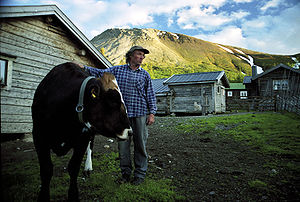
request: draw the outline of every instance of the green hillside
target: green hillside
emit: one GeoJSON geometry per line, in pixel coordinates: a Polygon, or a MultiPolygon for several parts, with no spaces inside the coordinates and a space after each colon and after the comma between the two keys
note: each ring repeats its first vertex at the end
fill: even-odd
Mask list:
{"type": "MultiPolygon", "coordinates": [[[[109,29],[92,39],[91,42],[115,65],[124,64],[126,51],[133,45],[140,45],[148,49],[150,53],[144,61],[143,67],[150,73],[153,79],[160,78],[165,78],[175,74],[200,72],[219,71],[224,70],[230,81],[241,82],[245,75],[251,75],[251,67],[246,60],[249,54],[254,60],[255,65],[261,66],[265,70],[278,64],[282,63],[293,66],[294,62],[290,56],[278,55],[273,55],[262,53],[240,48],[213,43],[185,35],[166,32],[154,29],[109,29]]],[[[300,53],[296,56],[300,61],[300,53]]]]}

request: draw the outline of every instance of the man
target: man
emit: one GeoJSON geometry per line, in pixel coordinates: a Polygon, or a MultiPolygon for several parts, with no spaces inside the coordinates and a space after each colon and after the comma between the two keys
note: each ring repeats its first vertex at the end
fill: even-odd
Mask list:
{"type": "MultiPolygon", "coordinates": [[[[128,115],[133,131],[134,153],[134,163],[135,167],[133,184],[138,185],[144,181],[147,169],[147,157],[146,146],[148,135],[147,125],[153,124],[155,120],[154,116],[157,111],[155,94],[153,88],[151,78],[148,72],[140,67],[145,57],[145,54],[149,54],[149,51],[140,46],[133,46],[126,54],[126,65],[116,66],[106,69],[100,69],[84,66],[85,70],[94,76],[101,77],[104,72],[109,72],[115,75],[126,106],[128,115]]],[[[131,135],[127,141],[119,141],[118,144],[120,160],[120,164],[122,175],[122,182],[129,182],[132,174],[132,167],[130,154],[131,135]]]]}

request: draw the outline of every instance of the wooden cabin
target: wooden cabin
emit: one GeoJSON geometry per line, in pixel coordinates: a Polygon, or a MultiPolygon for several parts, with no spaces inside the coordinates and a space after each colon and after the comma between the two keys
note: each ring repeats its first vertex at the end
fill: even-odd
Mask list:
{"type": "Polygon", "coordinates": [[[228,99],[247,99],[248,95],[247,91],[244,84],[242,83],[230,83],[230,87],[225,89],[226,91],[226,101],[228,101],[228,99]]]}
{"type": "Polygon", "coordinates": [[[170,90],[168,86],[163,84],[163,82],[167,80],[166,78],[164,79],[153,79],[152,82],[156,97],[157,105],[157,114],[160,115],[167,115],[170,113],[169,108],[170,99],[169,101],[170,90]]]}
{"type": "Polygon", "coordinates": [[[283,64],[280,64],[260,74],[258,74],[252,75],[251,82],[254,88],[253,90],[257,96],[264,96],[262,97],[280,95],[286,94],[300,96],[300,70],[298,69],[293,68],[283,64]]]}
{"type": "Polygon", "coordinates": [[[252,71],[252,75],[250,78],[249,76],[244,78],[244,83],[249,94],[252,98],[259,99],[259,106],[268,105],[268,103],[273,106],[269,109],[278,110],[284,110],[292,112],[300,113],[300,70],[288,66],[283,64],[280,64],[272,68],[271,68],[260,74],[256,73],[255,66],[252,71]]]}
{"type": "Polygon", "coordinates": [[[248,109],[249,111],[248,94],[248,93],[244,84],[242,83],[230,83],[230,88],[226,88],[226,110],[228,111],[244,109],[248,109]]]}
{"type": "Polygon", "coordinates": [[[54,5],[47,5],[43,6],[6,6],[0,7],[0,14],[1,26],[0,39],[1,45],[0,49],[1,79],[1,134],[12,134],[31,133],[32,128],[31,107],[34,93],[39,83],[50,70],[55,66],[62,63],[70,61],[75,61],[79,63],[100,68],[109,68],[111,64],[90,42],[59,8],[54,5]]]}
{"type": "Polygon", "coordinates": [[[221,113],[226,111],[225,94],[225,88],[229,88],[229,82],[224,71],[217,72],[208,72],[174,75],[172,76],[164,82],[164,85],[168,85],[170,92],[170,109],[170,113],[200,113],[204,114],[209,113],[221,113]]]}
{"type": "Polygon", "coordinates": [[[278,65],[260,74],[257,74],[255,68],[252,71],[252,76],[245,76],[243,81],[250,96],[270,97],[273,96],[287,94],[300,96],[300,70],[288,66],[283,64],[278,65]]]}

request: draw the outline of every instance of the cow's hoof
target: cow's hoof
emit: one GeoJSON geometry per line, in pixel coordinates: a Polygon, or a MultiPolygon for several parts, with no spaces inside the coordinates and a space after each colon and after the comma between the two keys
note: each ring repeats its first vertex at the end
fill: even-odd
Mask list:
{"type": "Polygon", "coordinates": [[[83,173],[84,177],[85,177],[89,178],[92,172],[93,171],[88,170],[84,170],[83,173]]]}
{"type": "Polygon", "coordinates": [[[39,191],[41,192],[39,193],[37,201],[40,202],[50,202],[50,193],[48,192],[39,191]]]}

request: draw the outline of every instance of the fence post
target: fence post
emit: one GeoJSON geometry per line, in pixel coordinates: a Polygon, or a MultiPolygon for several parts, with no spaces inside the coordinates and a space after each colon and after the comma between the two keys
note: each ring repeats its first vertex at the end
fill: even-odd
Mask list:
{"type": "Polygon", "coordinates": [[[274,95],[274,111],[277,112],[278,111],[277,108],[277,97],[278,96],[274,95]]]}

